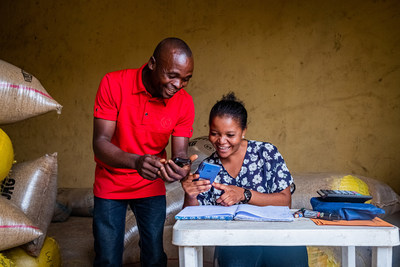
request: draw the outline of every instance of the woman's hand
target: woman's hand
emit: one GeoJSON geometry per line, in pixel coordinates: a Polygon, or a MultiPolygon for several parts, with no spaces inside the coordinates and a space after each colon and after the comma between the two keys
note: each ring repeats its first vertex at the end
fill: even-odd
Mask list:
{"type": "Polygon", "coordinates": [[[200,180],[195,180],[199,178],[199,174],[190,174],[185,178],[181,181],[181,183],[182,187],[185,192],[185,194],[184,207],[189,206],[198,205],[197,198],[198,195],[211,189],[211,185],[209,180],[204,179],[200,180]]]}
{"type": "Polygon", "coordinates": [[[223,206],[231,206],[238,203],[244,199],[244,188],[239,187],[232,185],[226,185],[214,182],[213,185],[215,188],[224,192],[221,196],[221,197],[216,200],[217,203],[223,206]]]}
{"type": "Polygon", "coordinates": [[[203,192],[207,191],[211,189],[211,185],[209,180],[204,179],[200,180],[196,180],[196,179],[200,178],[198,174],[189,174],[187,178],[183,179],[181,182],[183,189],[189,198],[197,198],[198,195],[203,192]],[[193,181],[193,180],[195,180],[197,181],[193,181]]]}

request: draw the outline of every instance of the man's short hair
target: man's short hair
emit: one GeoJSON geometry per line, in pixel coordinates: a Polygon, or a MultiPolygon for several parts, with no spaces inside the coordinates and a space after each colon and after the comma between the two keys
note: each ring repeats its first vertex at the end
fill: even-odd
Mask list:
{"type": "Polygon", "coordinates": [[[172,47],[173,48],[177,48],[180,52],[184,54],[188,57],[192,57],[192,52],[189,46],[182,40],[178,38],[172,37],[168,37],[170,38],[163,39],[156,47],[153,53],[153,57],[157,60],[164,49],[172,47]]]}

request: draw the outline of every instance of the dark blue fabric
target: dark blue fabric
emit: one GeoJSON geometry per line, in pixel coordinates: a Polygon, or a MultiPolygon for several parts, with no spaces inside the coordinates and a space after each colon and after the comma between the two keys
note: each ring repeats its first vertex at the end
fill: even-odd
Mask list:
{"type": "Polygon", "coordinates": [[[215,248],[214,260],[218,260],[218,267],[291,267],[308,267],[308,256],[306,246],[221,246],[215,248]]]}
{"type": "Polygon", "coordinates": [[[93,233],[94,237],[94,247],[96,255],[94,262],[94,267],[116,266],[122,266],[123,242],[124,238],[125,218],[127,205],[125,201],[110,200],[94,197],[93,233]]]}
{"type": "Polygon", "coordinates": [[[313,208],[313,210],[326,213],[330,213],[335,215],[339,215],[341,219],[350,220],[370,220],[381,214],[385,214],[385,211],[371,204],[360,203],[340,202],[331,202],[323,201],[316,197],[312,197],[310,201],[313,208]]]}
{"type": "Polygon", "coordinates": [[[127,200],[115,200],[105,199],[94,197],[94,204],[93,229],[95,254],[94,267],[112,266],[118,267],[122,266],[122,259],[124,246],[125,223],[127,206],[130,206],[135,215],[140,236],[139,244],[140,250],[141,266],[167,266],[167,257],[163,248],[163,232],[166,213],[166,200],[165,196],[156,196],[147,198],[127,200]]]}

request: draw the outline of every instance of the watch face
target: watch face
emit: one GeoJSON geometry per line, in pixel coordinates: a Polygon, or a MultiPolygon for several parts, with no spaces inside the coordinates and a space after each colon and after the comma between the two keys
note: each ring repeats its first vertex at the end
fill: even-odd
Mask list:
{"type": "Polygon", "coordinates": [[[251,190],[245,189],[244,194],[245,198],[246,199],[242,202],[247,203],[250,201],[252,194],[250,191],[251,190]]]}

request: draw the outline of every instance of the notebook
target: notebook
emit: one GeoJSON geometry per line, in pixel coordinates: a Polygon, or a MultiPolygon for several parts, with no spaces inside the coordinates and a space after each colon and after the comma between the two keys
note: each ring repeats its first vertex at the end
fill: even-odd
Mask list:
{"type": "Polygon", "coordinates": [[[288,206],[256,206],[248,204],[240,204],[227,207],[223,206],[204,205],[202,206],[190,206],[186,207],[175,216],[175,219],[180,220],[238,220],[261,221],[293,221],[294,219],[293,215],[292,215],[288,206]]]}

